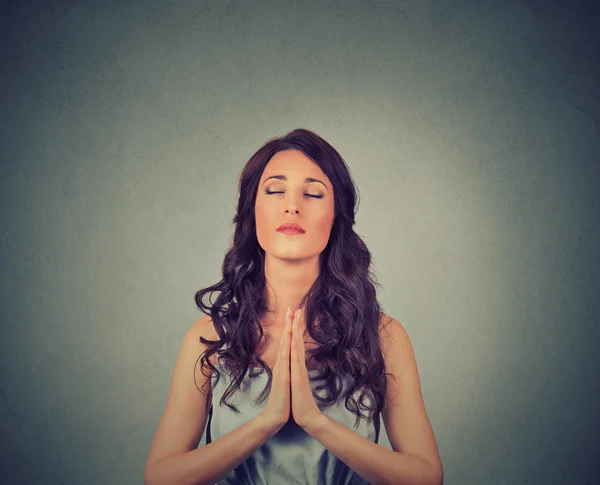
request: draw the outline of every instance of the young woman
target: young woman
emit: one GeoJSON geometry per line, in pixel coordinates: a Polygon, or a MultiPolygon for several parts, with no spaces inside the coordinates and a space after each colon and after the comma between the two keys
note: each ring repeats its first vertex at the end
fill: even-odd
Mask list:
{"type": "Polygon", "coordinates": [[[251,157],[241,173],[233,244],[225,256],[222,281],[195,294],[198,307],[206,314],[186,332],[175,366],[169,397],[144,470],[145,485],[240,484],[389,484],[440,485],[443,481],[443,471],[433,431],[424,406],[416,363],[409,337],[400,323],[381,312],[370,267],[372,255],[353,229],[357,193],[345,161],[331,145],[310,130],[297,129],[282,137],[270,140],[251,157]],[[378,444],[380,415],[383,419],[393,451],[378,444]],[[214,304],[206,305],[202,297],[211,292],[220,292],[214,304]],[[207,423],[207,445],[197,448],[207,423]]]}

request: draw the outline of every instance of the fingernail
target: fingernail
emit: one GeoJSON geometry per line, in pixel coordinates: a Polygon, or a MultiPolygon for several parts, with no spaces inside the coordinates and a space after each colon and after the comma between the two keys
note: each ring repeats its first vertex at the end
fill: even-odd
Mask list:
{"type": "Polygon", "coordinates": [[[288,318],[290,313],[290,309],[288,306],[286,314],[286,318],[288,318]]]}

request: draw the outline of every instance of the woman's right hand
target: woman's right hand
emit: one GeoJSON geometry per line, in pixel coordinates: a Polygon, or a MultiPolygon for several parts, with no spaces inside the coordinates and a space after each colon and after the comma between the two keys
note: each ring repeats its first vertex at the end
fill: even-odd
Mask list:
{"type": "Polygon", "coordinates": [[[290,360],[291,332],[293,316],[293,312],[288,308],[286,315],[284,328],[282,334],[277,359],[272,372],[272,383],[270,392],[267,403],[261,414],[271,424],[278,430],[282,428],[290,418],[291,412],[291,389],[290,360]]]}

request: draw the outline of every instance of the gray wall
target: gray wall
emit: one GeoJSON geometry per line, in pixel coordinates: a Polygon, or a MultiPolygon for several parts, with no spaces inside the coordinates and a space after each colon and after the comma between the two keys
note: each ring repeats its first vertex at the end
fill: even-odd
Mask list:
{"type": "Polygon", "coordinates": [[[447,485],[592,483],[599,453],[599,228],[600,128],[598,8],[570,2],[467,1],[165,2],[136,0],[127,2],[4,2],[1,12],[0,137],[0,193],[1,201],[0,478],[3,484],[142,484],[143,467],[167,397],[174,362],[185,331],[201,314],[192,302],[195,291],[217,281],[232,233],[238,174],[250,155],[266,140],[300,126],[314,130],[336,147],[348,164],[362,196],[356,228],[372,252],[384,311],[405,325],[415,348],[425,402],[440,447],[447,485]]]}

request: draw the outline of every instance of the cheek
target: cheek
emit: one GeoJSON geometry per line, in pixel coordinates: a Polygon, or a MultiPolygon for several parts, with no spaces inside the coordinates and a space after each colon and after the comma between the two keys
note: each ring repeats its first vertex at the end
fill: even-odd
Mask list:
{"type": "Polygon", "coordinates": [[[260,230],[265,225],[272,224],[273,219],[275,218],[275,209],[267,204],[257,202],[255,208],[255,216],[257,224],[257,228],[260,230]]]}
{"type": "Polygon", "coordinates": [[[316,224],[318,228],[318,232],[324,236],[328,235],[331,229],[333,222],[334,214],[332,206],[327,208],[323,208],[322,212],[319,213],[315,220],[316,224]]]}
{"type": "Polygon", "coordinates": [[[259,242],[263,249],[270,244],[270,242],[273,238],[273,233],[276,229],[275,224],[275,210],[267,204],[262,204],[258,201],[255,206],[256,235],[259,242]]]}

